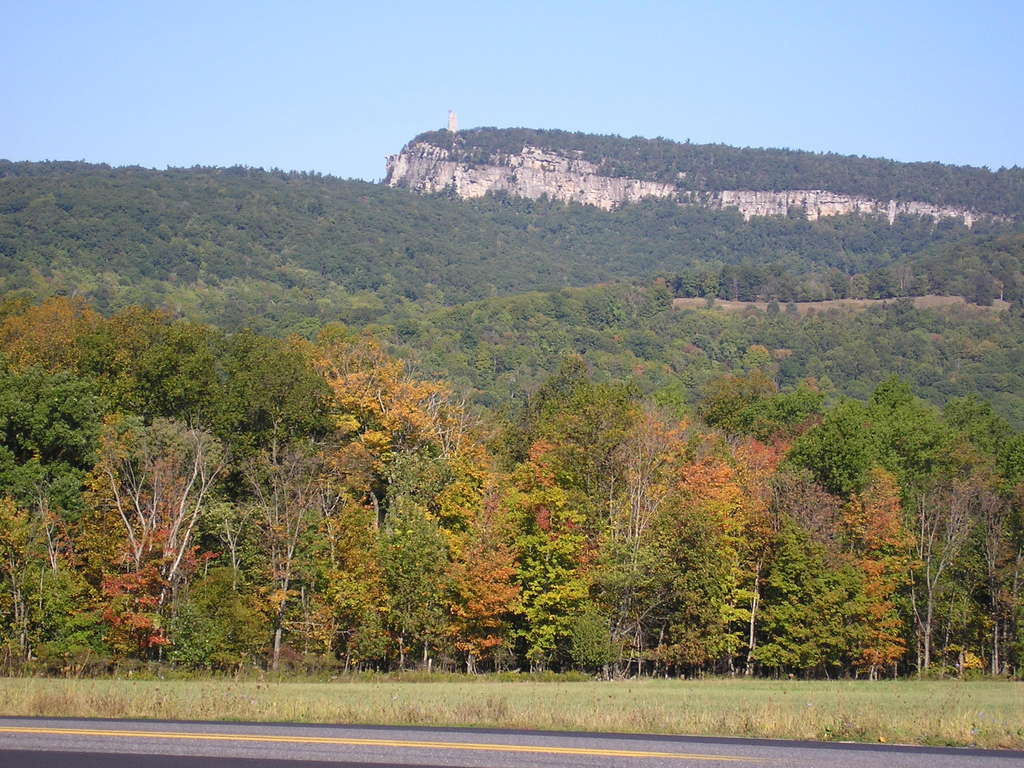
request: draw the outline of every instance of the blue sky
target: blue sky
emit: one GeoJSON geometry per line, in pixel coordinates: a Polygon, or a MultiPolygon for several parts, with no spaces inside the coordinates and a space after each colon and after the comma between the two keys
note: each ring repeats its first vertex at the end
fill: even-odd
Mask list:
{"type": "Polygon", "coordinates": [[[1002,2],[664,2],[360,2],[98,2],[1,0],[5,31],[0,63],[8,74],[1,83],[0,157],[15,160],[72,159],[156,167],[236,164],[306,170],[370,179],[383,176],[385,157],[421,131],[443,126],[449,108],[457,109],[462,128],[483,125],[552,128],[754,146],[774,146],[977,165],[1024,165],[1024,2],[1002,2]]]}

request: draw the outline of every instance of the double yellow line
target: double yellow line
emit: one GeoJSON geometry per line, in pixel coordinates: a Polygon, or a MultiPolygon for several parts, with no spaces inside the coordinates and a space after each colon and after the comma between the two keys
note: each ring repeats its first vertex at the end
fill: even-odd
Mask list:
{"type": "Polygon", "coordinates": [[[395,748],[460,750],[586,756],[679,759],[728,762],[757,760],[749,757],[631,750],[603,749],[485,743],[425,741],[301,736],[279,736],[263,734],[211,733],[126,730],[86,729],[0,726],[0,733],[152,739],[277,743],[391,747],[395,748]]]}

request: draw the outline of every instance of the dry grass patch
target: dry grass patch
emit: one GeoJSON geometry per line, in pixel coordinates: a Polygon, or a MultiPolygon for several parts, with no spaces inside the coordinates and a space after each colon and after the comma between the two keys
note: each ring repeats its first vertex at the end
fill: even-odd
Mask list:
{"type": "Polygon", "coordinates": [[[415,725],[440,725],[716,735],[928,744],[972,745],[1003,748],[1024,748],[1024,684],[998,681],[961,682],[949,681],[825,682],[744,680],[583,682],[501,682],[484,678],[442,683],[372,682],[305,683],[301,682],[169,681],[0,679],[0,715],[308,722],[415,725]]]}

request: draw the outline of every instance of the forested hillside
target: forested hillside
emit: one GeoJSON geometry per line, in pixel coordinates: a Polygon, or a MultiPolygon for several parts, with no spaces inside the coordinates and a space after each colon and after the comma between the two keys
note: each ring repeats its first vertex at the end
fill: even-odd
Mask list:
{"type": "Polygon", "coordinates": [[[1020,239],[999,239],[1006,226],[978,223],[973,230],[928,219],[901,219],[893,226],[871,218],[837,217],[811,222],[799,219],[757,218],[745,223],[734,211],[712,211],[651,202],[608,213],[583,206],[492,197],[472,202],[415,196],[378,185],[319,176],[240,168],[198,168],[161,171],[72,163],[0,163],[0,291],[26,290],[37,298],[61,292],[86,296],[105,312],[135,303],[167,308],[229,328],[252,326],[271,332],[313,332],[317,323],[339,319],[358,325],[371,321],[402,303],[449,305],[491,296],[625,279],[678,278],[680,295],[760,296],[788,300],[831,298],[838,290],[871,295],[904,295],[912,291],[950,293],[1002,292],[1011,300],[1021,294],[1020,239]],[[745,271],[736,279],[721,272],[728,266],[745,271]]]}
{"type": "Polygon", "coordinates": [[[655,180],[677,185],[680,189],[695,191],[819,189],[883,200],[912,200],[967,207],[993,214],[1016,216],[1024,215],[1024,169],[1014,167],[993,172],[984,168],[920,162],[903,163],[885,159],[783,149],[738,148],[725,145],[681,143],[659,138],[605,136],[553,130],[479,128],[452,133],[442,130],[423,133],[412,140],[452,150],[456,160],[473,163],[486,163],[495,154],[516,154],[526,146],[569,152],[578,151],[604,175],[655,180]]]}
{"type": "Polygon", "coordinates": [[[951,398],[941,410],[920,400],[905,381],[889,377],[861,399],[829,400],[815,380],[777,388],[770,352],[751,346],[740,370],[708,380],[693,411],[645,395],[628,380],[596,380],[581,357],[570,356],[499,424],[480,421],[442,381],[414,376],[371,337],[328,325],[314,341],[225,333],[136,307],[105,318],[82,302],[58,298],[37,306],[7,305],[0,329],[0,669],[71,674],[137,669],[143,664],[235,671],[251,666],[338,671],[344,669],[577,669],[614,675],[728,673],[823,676],[1021,674],[1024,663],[1024,439],[978,397],[951,398]]]}
{"type": "Polygon", "coordinates": [[[681,310],[671,308],[671,293],[664,282],[645,286],[604,286],[494,299],[431,312],[397,311],[375,326],[396,352],[432,374],[445,376],[494,410],[536,388],[546,375],[554,373],[563,354],[583,354],[598,378],[632,380],[645,392],[693,405],[706,381],[724,373],[740,373],[752,366],[764,367],[781,386],[792,386],[806,377],[814,378],[830,398],[843,395],[866,398],[878,383],[894,373],[914,383],[917,394],[940,406],[955,397],[977,393],[1018,426],[1024,425],[1024,321],[1018,308],[1005,311],[950,307],[919,310],[900,302],[863,311],[831,310],[798,317],[784,303],[767,311],[725,312],[719,309],[681,310]]]}
{"type": "Polygon", "coordinates": [[[584,206],[495,197],[470,202],[412,195],[387,187],[314,175],[239,168],[158,171],[71,163],[0,163],[0,287],[34,300],[58,293],[84,296],[105,313],[138,303],[232,330],[248,327],[278,336],[294,332],[311,339],[325,322],[342,321],[355,328],[373,326],[393,351],[431,375],[447,377],[487,408],[500,410],[537,386],[567,352],[586,355],[598,377],[636,379],[647,393],[673,390],[678,401],[692,404],[707,378],[740,369],[750,347],[769,349],[776,378],[785,387],[807,376],[826,382],[825,391],[862,397],[891,372],[913,381],[920,395],[941,406],[951,397],[979,392],[1016,425],[1024,423],[1020,307],[1024,292],[1024,235],[1001,226],[980,224],[972,231],[948,222],[902,218],[892,226],[872,218],[837,217],[810,222],[797,218],[757,218],[745,223],[737,214],[652,202],[607,212],[584,206]],[[914,311],[904,307],[796,318],[786,311],[787,302],[845,298],[888,298],[931,293],[958,295],[985,306],[998,297],[1013,303],[1009,312],[995,317],[973,312],[914,311]],[[671,310],[672,296],[775,301],[779,310],[741,316],[671,310]],[[611,279],[610,285],[565,289],[611,279]]]}
{"type": "Polygon", "coordinates": [[[964,297],[973,303],[989,307],[996,298],[1020,303],[1024,296],[1024,236],[1018,233],[988,236],[977,234],[950,242],[938,242],[908,256],[886,254],[857,269],[825,258],[819,262],[783,257],[766,261],[749,259],[736,264],[724,264],[718,261],[696,260],[670,279],[674,292],[680,297],[708,297],[744,301],[822,301],[836,299],[880,299],[938,294],[964,297]]]}

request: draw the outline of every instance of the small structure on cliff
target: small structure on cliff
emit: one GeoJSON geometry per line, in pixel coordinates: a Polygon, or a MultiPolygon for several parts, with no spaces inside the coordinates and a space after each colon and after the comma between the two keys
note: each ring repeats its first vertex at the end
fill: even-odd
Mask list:
{"type": "Polygon", "coordinates": [[[449,132],[453,133],[457,133],[458,129],[457,117],[454,110],[448,110],[448,124],[447,128],[449,132]]]}

